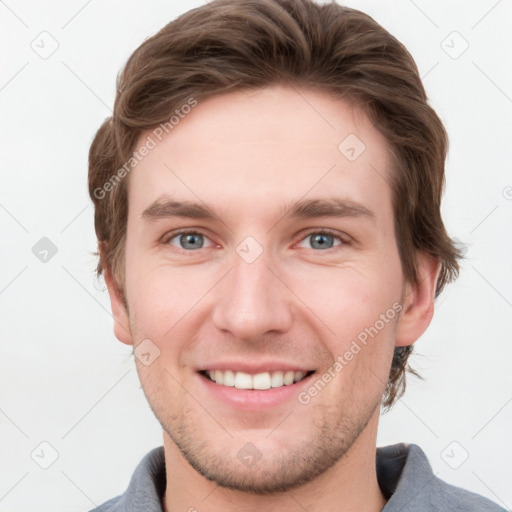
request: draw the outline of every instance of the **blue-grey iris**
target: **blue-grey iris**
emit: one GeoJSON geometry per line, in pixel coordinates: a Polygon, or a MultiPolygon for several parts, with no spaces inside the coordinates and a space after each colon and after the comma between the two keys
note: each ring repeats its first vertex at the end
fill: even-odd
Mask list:
{"type": "Polygon", "coordinates": [[[333,247],[334,241],[333,235],[317,233],[319,234],[314,234],[310,235],[311,245],[313,248],[326,249],[333,247]],[[315,247],[315,243],[318,245],[315,247]]]}
{"type": "Polygon", "coordinates": [[[185,234],[181,235],[179,239],[180,241],[180,245],[185,249],[199,249],[203,247],[204,243],[204,235],[197,233],[193,234],[185,234]]]}

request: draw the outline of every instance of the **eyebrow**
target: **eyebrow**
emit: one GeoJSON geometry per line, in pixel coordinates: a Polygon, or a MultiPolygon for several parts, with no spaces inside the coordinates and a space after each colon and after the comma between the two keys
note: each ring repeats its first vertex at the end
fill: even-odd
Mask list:
{"type": "MultiPolygon", "coordinates": [[[[317,199],[299,200],[283,207],[279,222],[284,219],[306,219],[323,217],[342,218],[354,218],[361,217],[375,220],[375,213],[363,204],[351,200],[338,198],[323,198],[317,199]]],[[[187,201],[177,201],[166,199],[158,199],[142,212],[141,218],[150,221],[166,218],[186,218],[208,220],[214,220],[219,218],[208,205],[187,201]]]]}
{"type": "Polygon", "coordinates": [[[201,204],[188,201],[157,200],[144,210],[141,216],[142,218],[150,221],[165,218],[180,217],[198,219],[215,219],[216,217],[209,208],[201,204]]]}
{"type": "Polygon", "coordinates": [[[376,217],[373,211],[363,204],[348,199],[332,198],[320,199],[300,200],[291,204],[286,210],[284,218],[298,218],[303,219],[321,217],[346,218],[365,217],[373,219],[376,217]]]}

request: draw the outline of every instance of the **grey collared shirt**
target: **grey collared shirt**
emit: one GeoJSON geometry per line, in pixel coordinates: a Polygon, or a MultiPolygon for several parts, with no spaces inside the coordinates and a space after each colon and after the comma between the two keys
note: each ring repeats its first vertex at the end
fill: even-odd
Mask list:
{"type": "MultiPolygon", "coordinates": [[[[416,444],[399,444],[377,448],[376,463],[378,483],[388,502],[381,512],[432,512],[436,511],[465,512],[507,512],[504,508],[477,494],[448,484],[435,476],[424,452],[416,444]]],[[[166,485],[166,472],[163,446],[149,452],[138,465],[124,494],[108,501],[91,512],[163,512],[162,501],[166,485]]]]}

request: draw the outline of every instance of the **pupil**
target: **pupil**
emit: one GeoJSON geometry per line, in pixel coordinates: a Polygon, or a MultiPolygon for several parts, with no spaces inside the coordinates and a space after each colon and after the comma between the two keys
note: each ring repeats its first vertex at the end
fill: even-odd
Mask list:
{"type": "Polygon", "coordinates": [[[187,234],[181,236],[181,243],[184,248],[193,249],[198,249],[202,247],[203,243],[201,234],[187,234]]]}
{"type": "Polygon", "coordinates": [[[324,249],[333,247],[332,246],[332,241],[333,237],[330,235],[320,234],[316,234],[318,235],[312,235],[312,240],[313,240],[312,244],[314,248],[316,243],[317,245],[316,249],[317,248],[324,249]],[[326,239],[330,239],[330,241],[326,241],[326,239]]]}

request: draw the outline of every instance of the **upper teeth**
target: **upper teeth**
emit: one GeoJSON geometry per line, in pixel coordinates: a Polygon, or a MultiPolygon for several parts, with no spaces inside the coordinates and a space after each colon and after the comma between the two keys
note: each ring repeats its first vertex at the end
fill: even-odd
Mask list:
{"type": "Polygon", "coordinates": [[[233,386],[239,389],[252,389],[263,390],[280,387],[284,385],[290,385],[303,379],[306,374],[304,371],[281,371],[265,372],[253,375],[243,372],[234,372],[230,370],[209,370],[205,373],[216,383],[226,386],[233,386]]]}

